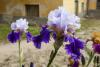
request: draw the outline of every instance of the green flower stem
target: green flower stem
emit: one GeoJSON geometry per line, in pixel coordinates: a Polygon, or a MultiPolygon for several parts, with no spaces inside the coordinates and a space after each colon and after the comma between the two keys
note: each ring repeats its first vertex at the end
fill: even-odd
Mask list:
{"type": "Polygon", "coordinates": [[[85,66],[88,67],[95,55],[94,51],[92,55],[91,53],[91,56],[89,60],[87,65],[85,66]]]}
{"type": "Polygon", "coordinates": [[[54,59],[59,49],[55,50],[55,51],[50,59],[48,64],[47,67],[51,67],[50,66],[54,59]]]}
{"type": "Polygon", "coordinates": [[[21,56],[21,45],[20,44],[21,40],[20,39],[18,43],[19,53],[19,67],[22,67],[21,56]]]}
{"type": "Polygon", "coordinates": [[[49,64],[48,62],[47,67],[51,67],[50,66],[56,56],[59,49],[63,43],[63,37],[61,38],[56,39],[55,44],[54,42],[54,46],[55,50],[53,52],[53,49],[50,55],[49,64]]]}

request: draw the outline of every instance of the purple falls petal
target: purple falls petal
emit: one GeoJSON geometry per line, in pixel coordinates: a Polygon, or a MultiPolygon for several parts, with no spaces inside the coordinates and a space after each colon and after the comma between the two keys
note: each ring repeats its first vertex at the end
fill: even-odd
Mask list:
{"type": "Polygon", "coordinates": [[[15,32],[13,31],[9,33],[8,36],[8,40],[12,43],[16,43],[18,39],[19,41],[20,37],[20,33],[19,32],[15,32]]]}
{"type": "Polygon", "coordinates": [[[83,49],[84,47],[84,42],[78,39],[74,38],[75,44],[77,45],[74,45],[78,47],[77,48],[83,49]]]}
{"type": "Polygon", "coordinates": [[[79,49],[75,48],[72,42],[70,45],[66,45],[65,48],[65,49],[69,55],[70,55],[72,59],[76,60],[79,59],[80,55],[80,53],[79,49]]]}
{"type": "Polygon", "coordinates": [[[42,28],[40,32],[40,35],[42,39],[42,42],[49,43],[50,38],[50,34],[51,32],[48,28],[47,30],[47,26],[46,26],[42,27],[42,28]]]}
{"type": "Polygon", "coordinates": [[[84,43],[78,39],[74,38],[73,37],[74,40],[75,41],[65,46],[65,49],[69,55],[70,55],[72,59],[77,60],[80,58],[81,52],[80,54],[80,49],[83,49],[84,47],[84,43]]]}
{"type": "Polygon", "coordinates": [[[39,49],[41,48],[41,44],[42,40],[40,35],[36,35],[38,36],[34,36],[32,39],[33,42],[35,47],[39,49]]]}
{"type": "Polygon", "coordinates": [[[27,42],[28,44],[31,40],[32,42],[32,34],[29,32],[26,33],[27,42]]]}
{"type": "Polygon", "coordinates": [[[70,43],[74,42],[74,38],[69,35],[65,35],[64,41],[66,42],[69,41],[70,43]]]}

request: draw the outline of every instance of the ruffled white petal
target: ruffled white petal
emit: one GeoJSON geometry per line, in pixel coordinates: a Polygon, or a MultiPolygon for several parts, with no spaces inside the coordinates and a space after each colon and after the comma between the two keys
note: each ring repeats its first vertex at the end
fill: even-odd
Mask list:
{"type": "Polygon", "coordinates": [[[11,28],[12,30],[16,30],[19,29],[21,31],[26,31],[28,28],[28,21],[25,19],[19,18],[21,19],[16,20],[16,22],[11,24],[11,28]]]}
{"type": "Polygon", "coordinates": [[[74,25],[72,26],[76,28],[74,29],[79,29],[81,25],[80,22],[80,18],[79,17],[69,13],[62,7],[58,7],[60,8],[54,10],[49,13],[48,18],[48,25],[51,26],[55,24],[55,25],[64,30],[67,29],[68,25],[74,25]]]}

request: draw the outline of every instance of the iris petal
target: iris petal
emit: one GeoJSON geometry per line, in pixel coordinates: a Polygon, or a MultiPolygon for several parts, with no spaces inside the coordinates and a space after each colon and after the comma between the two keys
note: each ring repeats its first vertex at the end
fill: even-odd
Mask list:
{"type": "Polygon", "coordinates": [[[8,34],[8,39],[11,43],[15,43],[16,41],[20,39],[20,33],[19,32],[15,32],[13,31],[8,34]]]}
{"type": "Polygon", "coordinates": [[[72,59],[76,60],[80,58],[81,52],[80,54],[80,49],[83,49],[84,47],[84,43],[78,39],[74,38],[73,37],[74,40],[75,41],[65,46],[65,49],[69,55],[70,55],[72,59]]]}
{"type": "Polygon", "coordinates": [[[74,42],[73,36],[72,38],[70,35],[65,35],[64,41],[66,42],[69,41],[70,43],[74,42]]]}
{"type": "Polygon", "coordinates": [[[50,34],[51,32],[48,28],[47,30],[47,26],[46,26],[42,27],[42,28],[40,32],[40,36],[42,37],[42,42],[48,43],[50,39],[50,34]]]}
{"type": "Polygon", "coordinates": [[[28,43],[32,40],[32,36],[30,32],[28,32],[26,33],[27,43],[28,43]]]}
{"type": "Polygon", "coordinates": [[[75,44],[77,45],[74,45],[78,47],[77,48],[83,49],[84,47],[84,42],[81,41],[81,40],[74,38],[75,44]]]}
{"type": "Polygon", "coordinates": [[[32,39],[33,43],[34,41],[34,46],[39,49],[41,48],[41,44],[42,40],[40,35],[36,35],[38,36],[34,36],[32,39]]]}

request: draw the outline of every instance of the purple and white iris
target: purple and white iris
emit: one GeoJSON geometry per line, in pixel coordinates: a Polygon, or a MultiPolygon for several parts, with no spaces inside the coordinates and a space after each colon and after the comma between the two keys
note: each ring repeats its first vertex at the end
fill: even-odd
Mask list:
{"type": "Polygon", "coordinates": [[[72,35],[75,31],[75,30],[79,29],[81,26],[80,22],[80,18],[79,17],[68,13],[63,7],[59,7],[59,8],[54,10],[49,13],[48,18],[48,27],[49,25],[54,32],[53,33],[53,38],[56,39],[57,37],[57,35],[60,31],[60,35],[61,37],[63,33],[64,35],[63,34],[64,38],[64,42],[65,42],[69,41],[70,43],[71,44],[67,44],[65,47],[65,49],[69,55],[70,55],[73,60],[78,60],[80,58],[81,52],[80,54],[80,49],[83,49],[84,45],[84,43],[80,40],[76,38],[71,35],[67,34],[69,31],[72,35]]]}
{"type": "Polygon", "coordinates": [[[19,40],[20,40],[22,33],[25,32],[26,34],[27,41],[28,43],[31,39],[32,35],[27,31],[28,27],[28,21],[25,19],[19,18],[21,19],[16,20],[16,22],[13,22],[11,25],[11,30],[12,30],[8,35],[8,40],[12,43],[14,43],[18,41],[19,40]]]}
{"type": "Polygon", "coordinates": [[[81,52],[80,54],[80,49],[83,49],[84,45],[84,43],[80,40],[64,32],[66,32],[66,31],[71,33],[75,32],[75,30],[80,28],[80,26],[81,26],[79,22],[80,22],[80,18],[78,16],[72,15],[67,12],[66,11],[63,7],[59,7],[59,8],[54,10],[49,13],[48,17],[48,21],[46,26],[43,26],[41,30],[39,35],[35,36],[33,36],[32,41],[33,41],[36,48],[41,48],[41,43],[43,42],[48,43],[50,39],[50,34],[51,32],[55,41],[58,36],[58,33],[61,38],[63,35],[64,39],[63,37],[64,40],[62,41],[66,42],[68,41],[71,43],[67,45],[66,44],[65,49],[69,55],[70,55],[72,59],[76,60],[80,58],[81,52]],[[51,29],[48,29],[49,28],[51,29]]]}

